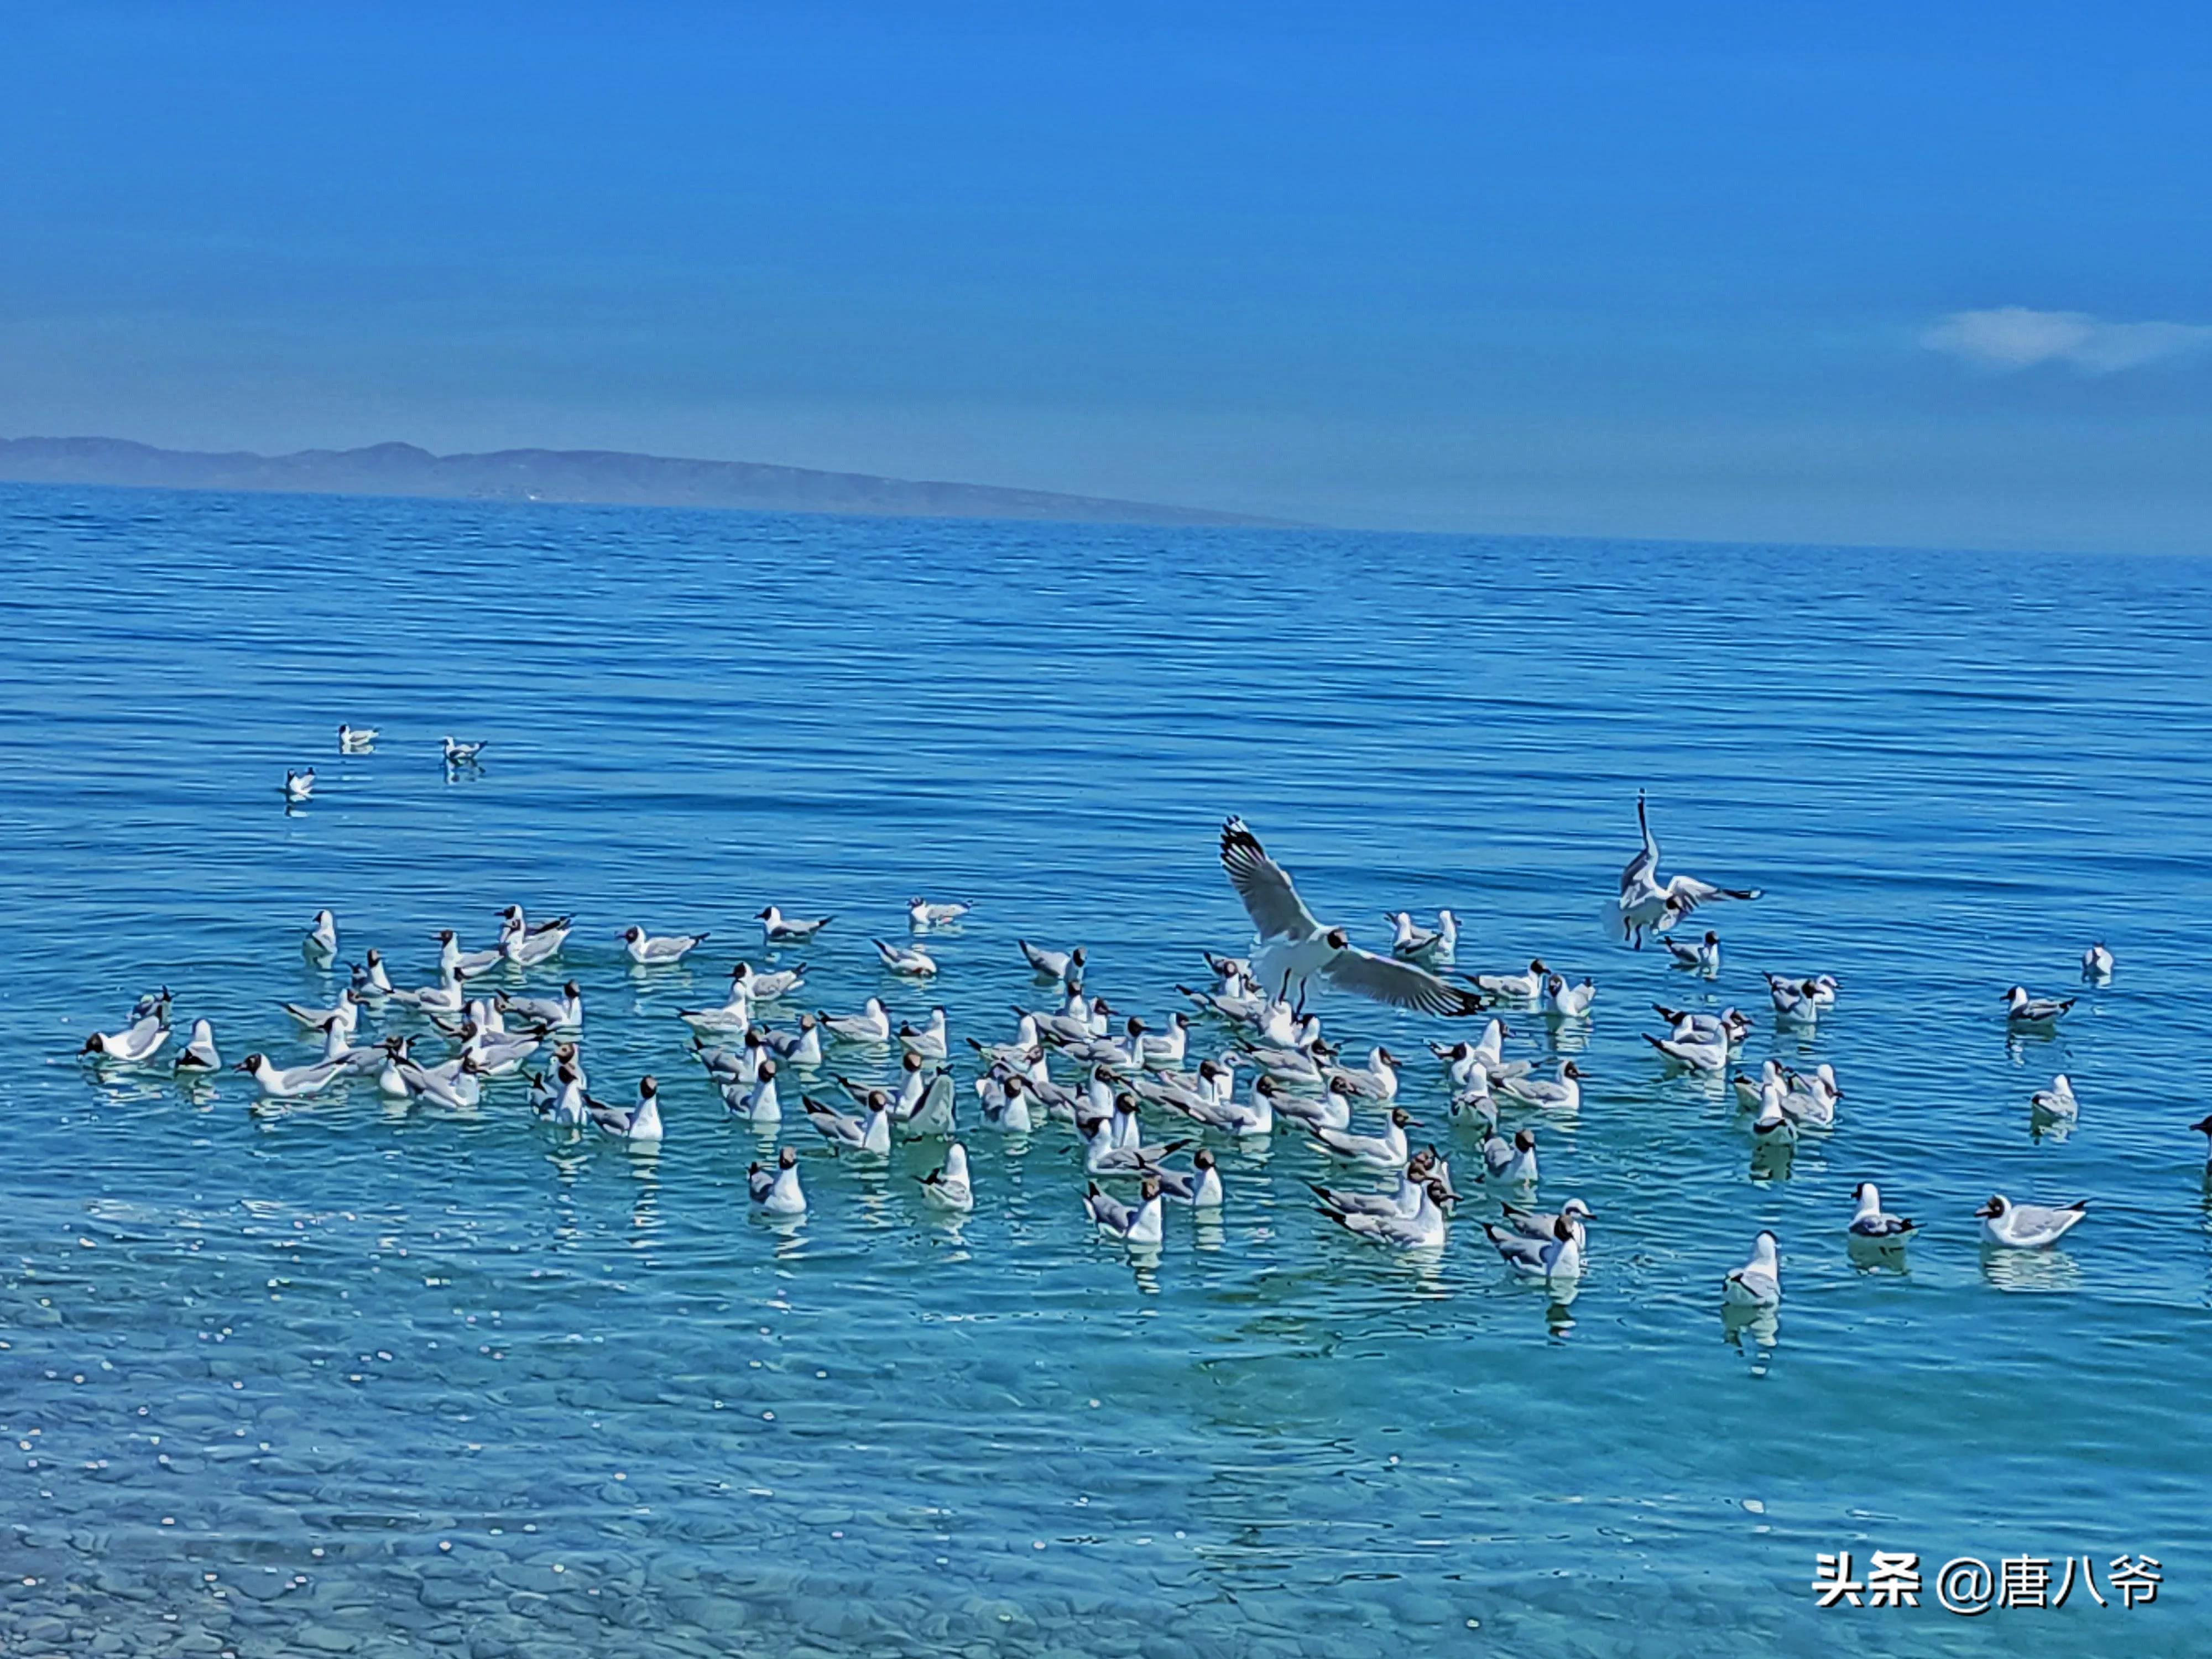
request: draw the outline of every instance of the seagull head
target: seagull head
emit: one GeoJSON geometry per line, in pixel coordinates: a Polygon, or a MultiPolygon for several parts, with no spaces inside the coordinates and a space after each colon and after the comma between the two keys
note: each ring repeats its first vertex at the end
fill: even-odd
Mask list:
{"type": "Polygon", "coordinates": [[[780,1170],[794,1170],[796,1164],[796,1153],[793,1147],[787,1146],[781,1150],[778,1158],[778,1166],[780,1170]]]}
{"type": "Polygon", "coordinates": [[[1341,927],[1331,927],[1324,936],[1325,942],[1332,951],[1341,951],[1349,947],[1348,933],[1341,927]]]}
{"type": "Polygon", "coordinates": [[[1533,1129],[1524,1127],[1516,1132],[1513,1144],[1517,1152],[1529,1152],[1534,1149],[1536,1143],[1533,1129]]]}
{"type": "Polygon", "coordinates": [[[1975,1214],[1982,1218],[1993,1218],[2002,1216],[2009,1206],[2008,1202],[2002,1194],[1992,1196],[1976,1210],[1975,1214]]]}
{"type": "Polygon", "coordinates": [[[1394,1108],[1390,1116],[1390,1121],[1395,1127],[1401,1129],[1415,1126],[1415,1121],[1403,1108],[1394,1108]]]}
{"type": "Polygon", "coordinates": [[[1563,1220],[1571,1218],[1577,1221],[1584,1221],[1595,1218],[1594,1213],[1580,1198],[1571,1198],[1563,1205],[1560,1214],[1563,1220]]]}

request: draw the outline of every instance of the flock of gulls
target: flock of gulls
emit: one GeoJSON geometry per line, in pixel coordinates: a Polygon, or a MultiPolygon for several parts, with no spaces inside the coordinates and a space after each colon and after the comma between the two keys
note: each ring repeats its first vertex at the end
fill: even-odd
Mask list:
{"type": "MultiPolygon", "coordinates": [[[[1578,1197],[1540,1209],[1538,1127],[1579,1110],[1583,1073],[1571,1056],[1546,1068],[1505,1054],[1509,1015],[1540,1018],[1555,1032],[1589,1022],[1597,988],[1532,960],[1523,971],[1460,974],[1458,917],[1443,909],[1428,927],[1400,910],[1384,951],[1358,947],[1344,925],[1322,923],[1243,819],[1231,817],[1219,832],[1219,862],[1255,930],[1243,955],[1205,953],[1207,982],[1175,988],[1186,1003],[1158,1026],[1116,1012],[1086,983],[1086,952],[1017,940],[1025,964],[1050,994],[998,1040],[953,1040],[944,1008],[901,1020],[875,995],[853,1012],[797,1012],[807,968],[734,965],[722,1003],[680,1012],[696,1063],[726,1112],[773,1140],[788,1116],[802,1117],[836,1156],[884,1158],[899,1139],[942,1141],[942,1164],[919,1180],[920,1200],[945,1212],[976,1206],[963,1132],[1027,1137],[1073,1130],[1085,1178],[1081,1202],[1097,1228],[1139,1248],[1164,1241],[1168,1205],[1216,1212],[1235,1202],[1213,1146],[1282,1133],[1304,1137],[1343,1172],[1312,1187],[1317,1212],[1352,1239],[1395,1251],[1441,1251],[1464,1199],[1448,1151],[1408,1139],[1416,1124],[1399,1098],[1406,1061],[1385,1044],[1352,1059],[1325,1037],[1315,999],[1329,991],[1469,1026],[1474,1035],[1427,1044],[1448,1094],[1453,1150],[1471,1149],[1470,1176],[1497,1198],[1482,1232],[1507,1270],[1565,1287],[1582,1273],[1595,1212],[1578,1197]]],[[[371,948],[328,1006],[283,1005],[300,1037],[321,1044],[319,1057],[289,1066],[258,1051],[234,1064],[270,1101],[296,1101],[362,1082],[391,1100],[472,1110],[504,1079],[544,1125],[650,1149],[665,1135],[659,1080],[646,1075],[625,1104],[592,1093],[585,1058],[586,1000],[573,977],[551,995],[489,988],[486,975],[557,969],[573,920],[533,920],[510,905],[494,945],[472,951],[442,931],[434,984],[403,986],[371,948]]],[[[1731,1006],[1717,1013],[1654,1006],[1668,1030],[1644,1038],[1668,1069],[1726,1080],[1750,1121],[1754,1161],[1789,1158],[1801,1137],[1832,1130],[1844,1093],[1829,1064],[1800,1073],[1770,1058],[1753,1073],[1737,1066],[1753,1019],[1731,1006]]],[[[1718,934],[1676,938],[1678,926],[1705,906],[1761,895],[1659,871],[1660,850],[1639,794],[1640,848],[1621,874],[1615,916],[1625,944],[1661,943],[1677,966],[1711,981],[1722,972],[1718,934]]],[[[212,1075],[224,1067],[210,1020],[197,1018],[173,1060],[170,992],[143,997],[122,1029],[92,1035],[82,1051],[94,1066],[212,1075]]],[[[884,972],[916,988],[937,978],[931,935],[958,927],[971,905],[914,898],[906,907],[907,937],[869,940],[884,972]]],[[[1986,1247],[2047,1249],[2083,1220],[2087,1203],[2019,1203],[1996,1194],[1976,1212],[1986,1247]]],[[[1719,1288],[1731,1315],[1770,1315],[1783,1299],[1778,1237],[1764,1231],[1719,1288]]],[[[1917,1224],[1888,1211],[1873,1182],[1858,1182],[1844,1234],[1853,1255],[1902,1251],[1917,1224]]],[[[1838,999],[1834,977],[1765,975],[1775,1030],[1815,1029],[1838,999]]],[[[793,1146],[747,1170],[749,1200],[764,1216],[798,1217],[810,1206],[793,1146]]],[[[638,969],[674,967],[707,941],[706,933],[655,935],[632,925],[619,936],[638,969]]],[[[769,951],[817,948],[836,918],[793,916],[770,904],[757,916],[769,951]]],[[[2012,987],[2003,999],[2011,1029],[2047,1034],[2075,1005],[2012,987]]],[[[335,974],[341,963],[338,925],[325,908],[302,941],[307,961],[335,974]]],[[[2063,1074],[2031,1101],[2039,1121],[2070,1123],[2080,1106],[2063,1074]]],[[[2109,982],[2115,960],[2101,941],[2081,957],[2084,980],[2109,982]]],[[[444,739],[447,768],[477,766],[483,744],[444,739]]],[[[341,752],[367,753],[377,732],[340,726],[341,752]]],[[[312,795],[313,769],[287,774],[287,804],[312,795]]]]}

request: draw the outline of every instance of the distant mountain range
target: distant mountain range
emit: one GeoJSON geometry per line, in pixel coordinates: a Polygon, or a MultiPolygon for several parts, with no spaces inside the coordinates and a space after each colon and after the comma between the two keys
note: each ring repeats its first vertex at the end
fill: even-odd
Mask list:
{"type": "Polygon", "coordinates": [[[1261,525],[1281,521],[1173,506],[963,483],[915,481],[752,463],[674,459],[617,452],[526,449],[442,456],[398,441],[343,451],[309,450],[285,455],[173,451],[113,438],[0,439],[0,481],[189,489],[641,505],[849,514],[1208,526],[1261,525]]]}

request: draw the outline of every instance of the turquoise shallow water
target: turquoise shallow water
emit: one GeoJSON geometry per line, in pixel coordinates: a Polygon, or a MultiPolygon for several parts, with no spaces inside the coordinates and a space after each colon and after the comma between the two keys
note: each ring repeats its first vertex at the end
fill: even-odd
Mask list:
{"type": "MultiPolygon", "coordinates": [[[[0,1211],[0,1652],[663,1653],[1564,1654],[2206,1652],[2211,1226],[2200,1136],[2212,641],[2212,564],[924,523],[14,489],[0,490],[0,1091],[15,1131],[0,1211]],[[1321,909],[1380,943],[1382,908],[1455,907],[1469,969],[1546,958],[1601,985],[1579,1121],[1541,1127],[1546,1197],[1591,1202],[1595,1265],[1571,1308],[1509,1281],[1481,1244],[1476,1182],[1441,1261],[1417,1267],[1334,1236],[1304,1187],[1323,1166],[1294,1136],[1224,1152],[1231,1200],[1218,1228],[1176,1212],[1156,1261],[1093,1236],[1067,1130],[1013,1146],[971,1125],[979,1209],[955,1230],[917,1202],[927,1142],[871,1169],[787,1120],[815,1206],[796,1229],[749,1218],[741,1172],[758,1149],[687,1062],[674,1009],[715,993],[766,902],[840,916],[816,950],[807,1006],[948,1006],[956,1033],[999,1038],[1032,986],[1013,937],[1085,944],[1095,990],[1155,1019],[1243,920],[1212,855],[1224,812],[1243,812],[1321,909]],[[389,1111],[368,1091],[258,1113],[240,1078],[188,1093],[157,1076],[92,1077],[74,1051],[159,982],[225,1044],[306,1059],[277,1002],[330,994],[296,944],[318,906],[423,983],[441,925],[486,945],[505,902],[580,919],[561,970],[583,984],[594,1092],[663,1079],[669,1137],[658,1157],[541,1133],[508,1085],[471,1115],[389,1111]],[[1817,1551],[1923,1555],[2157,1556],[2167,1583],[2152,1607],[1814,1609],[1817,1551]],[[1761,1182],[1732,1105],[1656,1068],[1648,1003],[1710,995],[1760,1012],[1746,1057],[1832,1061],[1848,1092],[1839,1130],[1761,1182]],[[1630,850],[1642,785],[1674,868],[1765,886],[1765,900],[1711,911],[1729,958],[1711,988],[1605,941],[1595,920],[1630,850]],[[975,899],[933,993],[886,980],[866,939],[900,935],[910,892],[975,899]],[[2062,1254],[1984,1256],[1970,1212],[1991,1190],[2094,1202],[2062,1254]],[[1723,1331],[1717,1285],[1762,1225],[1782,1237],[1787,1298],[1771,1344],[1723,1331]],[[2109,939],[2121,966],[2049,1042],[2007,1040],[2002,988],[2072,989],[2087,940],[2109,939]],[[1841,1237],[1858,1179],[1927,1224],[1905,1273],[1856,1272],[1841,1237]],[[1814,1038],[1775,1042],[1757,969],[1834,972],[1844,1000],[1814,1038]],[[628,922],[714,931],[696,970],[635,976],[613,937],[628,922]],[[2070,1137],[2032,1137],[2026,1097],[2063,1067],[2085,1103],[2070,1137]],[[449,781],[435,756],[442,732],[491,738],[483,775],[449,781]],[[332,754],[339,720],[383,727],[373,755],[332,754]],[[288,816],[276,783],[312,760],[318,796],[288,816]]],[[[1417,1054],[1435,1026],[1332,1000],[1334,1034],[1417,1054]]],[[[1425,1055],[1408,1093],[1431,1137],[1451,1133],[1425,1055]]],[[[1550,1056],[1540,1020],[1509,1050],[1550,1056]]]]}

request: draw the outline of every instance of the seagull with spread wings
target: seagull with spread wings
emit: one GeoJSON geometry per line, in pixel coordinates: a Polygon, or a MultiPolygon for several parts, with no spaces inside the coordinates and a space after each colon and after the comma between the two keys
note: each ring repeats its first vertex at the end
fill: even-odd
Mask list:
{"type": "Polygon", "coordinates": [[[1693,877],[1678,874],[1662,882],[1657,877],[1660,847],[1650,828],[1644,792],[1638,792],[1638,811],[1643,845],[1621,873],[1618,905],[1619,919],[1624,940],[1640,949],[1645,930],[1663,934],[1700,904],[1723,900],[1753,901],[1762,896],[1760,889],[1726,889],[1693,877]]]}
{"type": "Polygon", "coordinates": [[[1242,818],[1231,817],[1221,831],[1220,854],[1224,868],[1255,924],[1261,947],[1254,957],[1254,975],[1264,988],[1288,1001],[1295,990],[1302,1004],[1306,981],[1317,974],[1337,988],[1386,1004],[1443,1017],[1466,1017],[1481,1010],[1482,999],[1413,963],[1382,957],[1352,945],[1343,927],[1323,927],[1299,897],[1287,872],[1271,859],[1242,818]]]}

